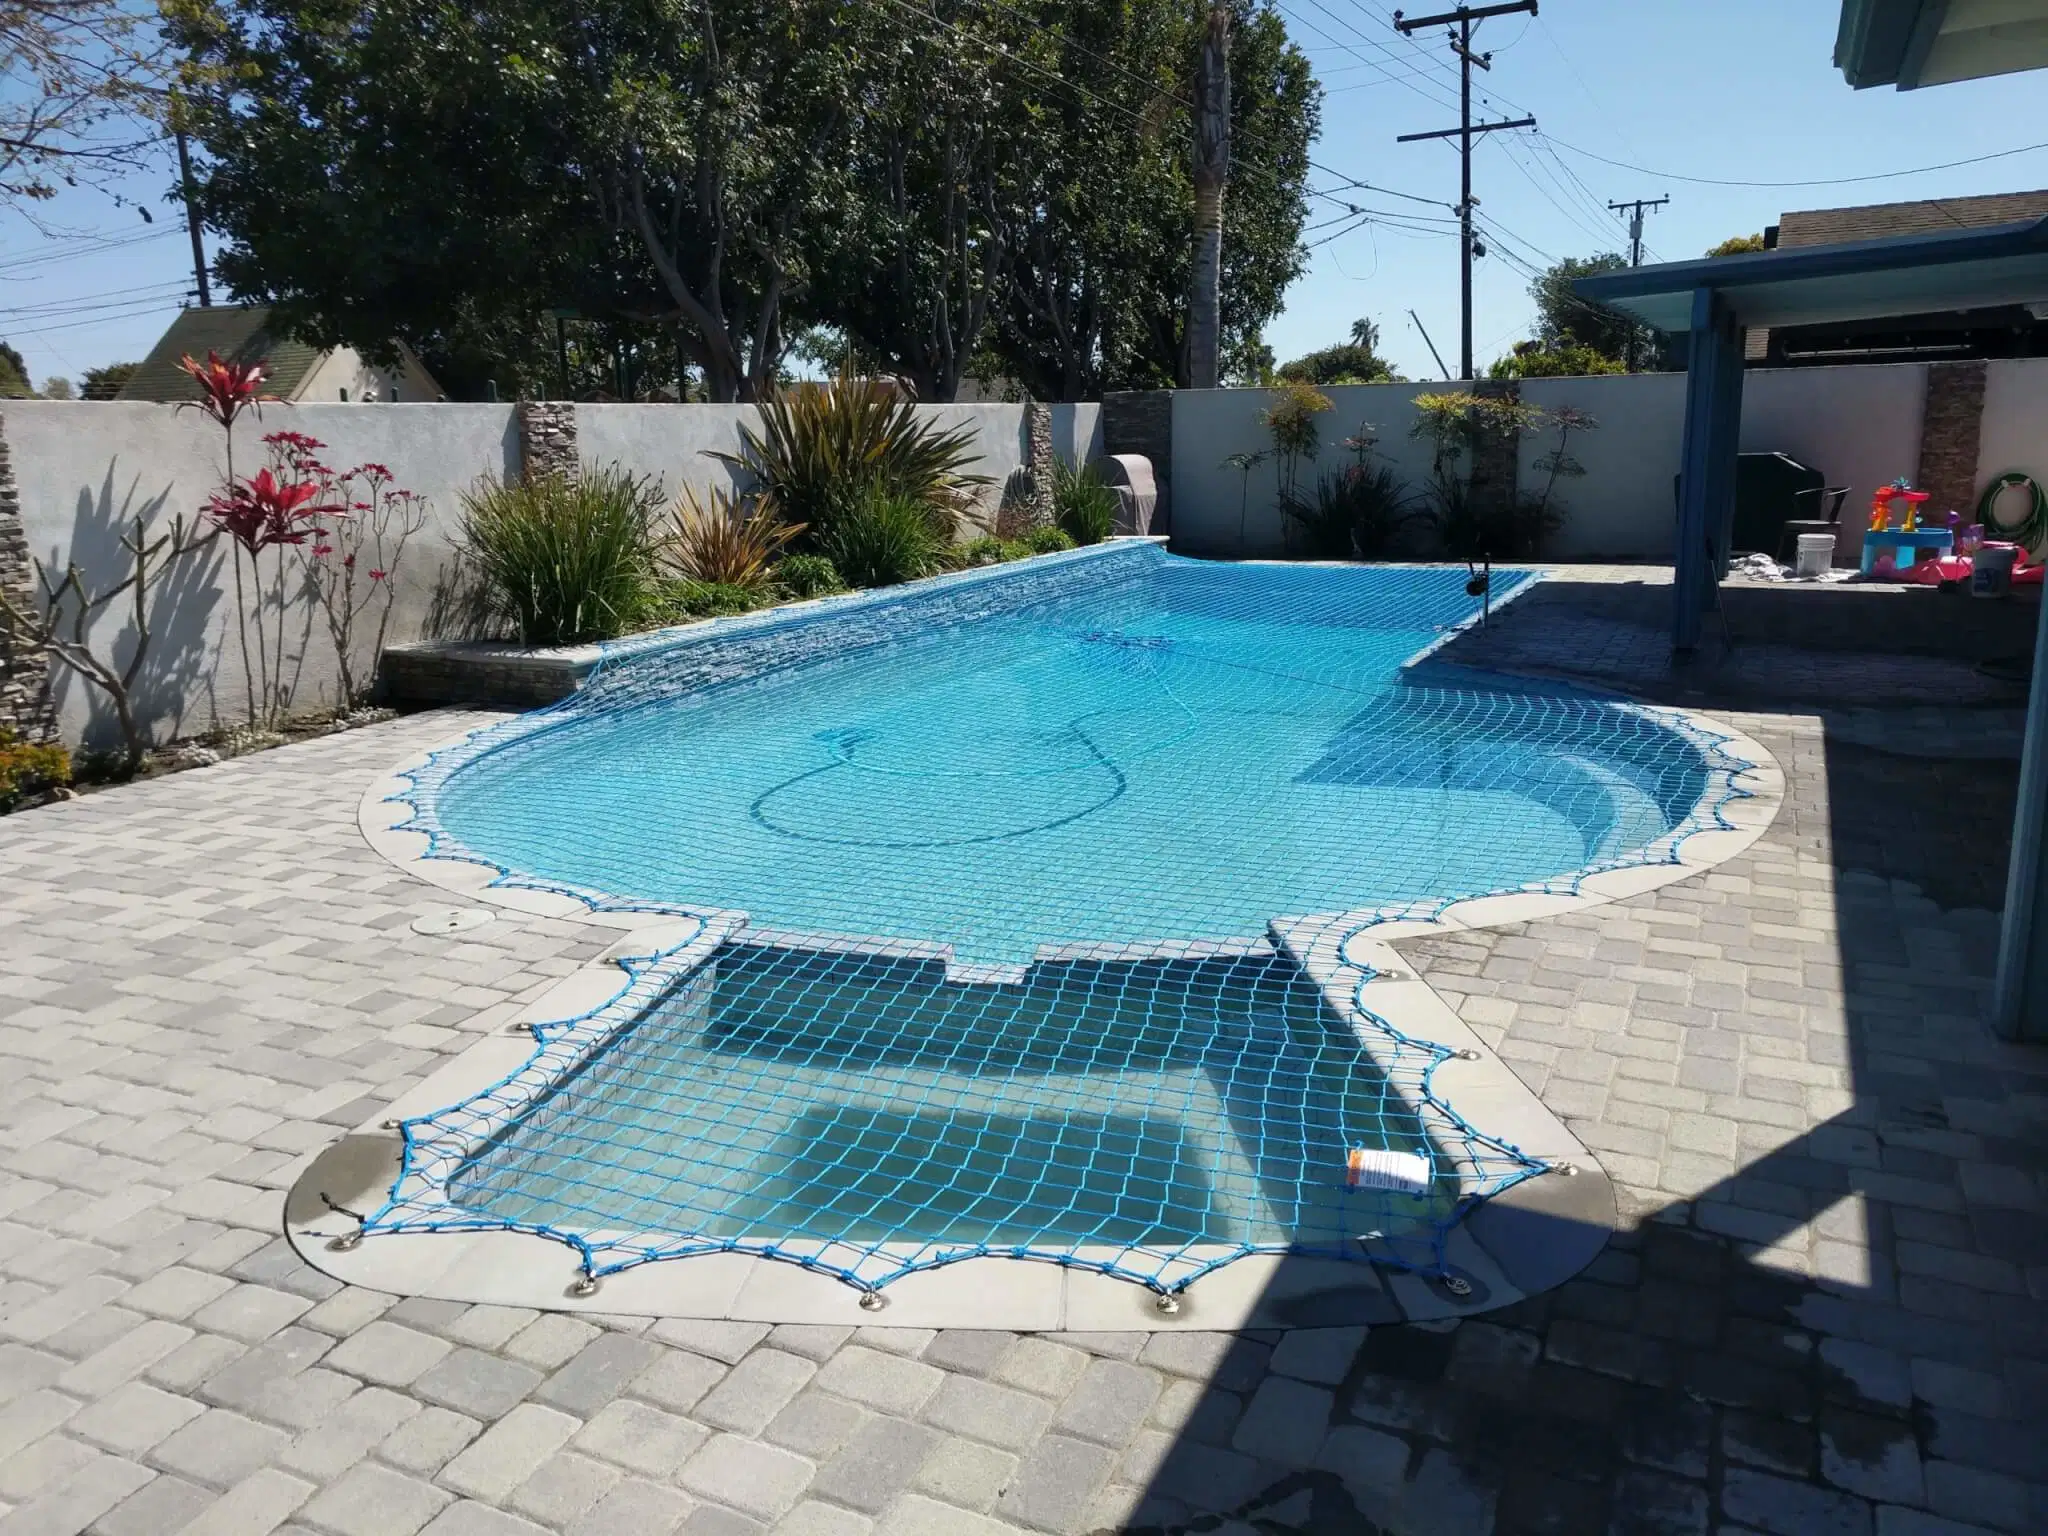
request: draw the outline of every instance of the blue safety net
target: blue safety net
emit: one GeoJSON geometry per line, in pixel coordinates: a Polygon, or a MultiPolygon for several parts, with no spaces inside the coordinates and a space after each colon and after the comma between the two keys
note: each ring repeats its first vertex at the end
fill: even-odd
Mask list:
{"type": "MultiPolygon", "coordinates": [[[[488,1093],[407,1125],[408,1169],[368,1230],[512,1226],[574,1244],[591,1276],[649,1260],[731,1250],[805,1264],[874,1291],[904,1273],[989,1253],[1078,1265],[1171,1290],[1246,1252],[1346,1254],[1439,1273],[1448,1231],[1473,1203],[1543,1170],[1540,1162],[1467,1122],[1435,1090],[1445,1048],[1407,1037],[1368,1006],[1372,969],[1344,947],[1379,922],[1499,891],[1568,891],[1591,870],[1674,858],[1685,836],[1717,824],[1743,763],[1683,718],[1560,687],[1467,673],[1426,654],[1479,612],[1461,569],[1210,565],[1127,547],[716,630],[693,643],[622,657],[563,706],[486,731],[416,774],[410,800],[438,855],[487,861],[509,881],[702,918],[691,940],[640,962],[604,1009],[541,1029],[534,1061],[488,1093]]],[[[1495,573],[1496,602],[1527,578],[1495,573]]]]}

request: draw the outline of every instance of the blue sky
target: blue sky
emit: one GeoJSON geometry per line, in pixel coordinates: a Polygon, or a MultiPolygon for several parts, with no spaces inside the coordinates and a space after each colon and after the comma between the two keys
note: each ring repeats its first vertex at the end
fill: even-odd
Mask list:
{"type": "MultiPolygon", "coordinates": [[[[1489,134],[1475,156],[1474,185],[1493,254],[1477,263],[1474,344],[1481,366],[1527,332],[1532,312],[1523,265],[1622,247],[1626,232],[1606,201],[1669,195],[1672,203],[1647,217],[1648,259],[1691,258],[1725,237],[1760,230],[1783,210],[2048,187],[2048,149],[1940,171],[1861,182],[1844,180],[1979,156],[2046,140],[2039,72],[1906,93],[1849,90],[1830,60],[1839,6],[1832,0],[1545,0],[1541,14],[1488,20],[1478,35],[1495,68],[1475,76],[1483,117],[1535,115],[1539,131],[1489,134]]],[[[47,235],[13,214],[0,216],[0,333],[25,355],[34,381],[144,354],[191,288],[190,256],[177,209],[161,202],[169,167],[118,189],[156,214],[153,226],[100,190],[72,192],[39,210],[47,235]]],[[[1309,53],[1329,93],[1313,183],[1361,206],[1441,221],[1458,194],[1456,149],[1443,143],[1396,145],[1395,135],[1454,125],[1457,82],[1441,31],[1408,43],[1389,24],[1393,0],[1280,0],[1291,34],[1309,53]],[[1338,188],[1353,177],[1384,192],[1338,188]]],[[[1346,234],[1348,215],[1307,235],[1319,244],[1268,337],[1281,359],[1342,338],[1355,317],[1379,321],[1386,355],[1409,377],[1435,377],[1435,367],[1406,310],[1414,308],[1448,361],[1457,362],[1457,246],[1445,223],[1409,227],[1378,221],[1346,234]]],[[[1314,200],[1311,225],[1343,215],[1336,203],[1314,200]]],[[[1257,145],[1238,145],[1241,174],[1256,174],[1257,145]]],[[[1427,0],[1408,0],[1410,14],[1428,14],[1427,0]]]]}

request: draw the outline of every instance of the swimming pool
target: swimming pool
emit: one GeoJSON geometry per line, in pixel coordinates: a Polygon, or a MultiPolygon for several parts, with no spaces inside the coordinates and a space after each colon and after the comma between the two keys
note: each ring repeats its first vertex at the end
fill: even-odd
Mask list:
{"type": "MultiPolygon", "coordinates": [[[[365,1231],[508,1227],[570,1242],[589,1278],[654,1259],[730,1251],[805,1264],[875,1293],[900,1275],[985,1254],[1053,1260],[1170,1289],[1247,1252],[1338,1253],[1442,1272],[1446,1233],[1474,1203],[1543,1171],[1546,1163],[1461,1117],[1433,1086],[1452,1049],[1403,1033],[1365,1003],[1374,964],[1347,958],[1346,935],[1495,892],[1573,890],[1590,872],[1673,860],[1687,837],[1718,824],[1740,767],[1698,723],[1599,696],[1448,667],[1429,653],[1480,613],[1461,569],[1209,564],[1134,543],[627,646],[565,705],[486,729],[413,771],[401,796],[436,857],[488,863],[509,884],[695,918],[686,940],[641,963],[605,1004],[543,1028],[524,1068],[466,1101],[406,1122],[407,1169],[365,1231]],[[1349,1163],[1384,1153],[1398,1166],[1381,1187],[1349,1163]]],[[[1534,578],[1495,572],[1496,602],[1534,578]]]]}
{"type": "Polygon", "coordinates": [[[1258,938],[1276,914],[1357,910],[1520,888],[1644,848],[1668,834],[1695,805],[1706,783],[1701,753],[1668,726],[1604,700],[1462,677],[1421,683],[1404,664],[1478,611],[1461,570],[1220,565],[1147,552],[1147,558],[1016,609],[821,655],[689,692],[670,685],[661,656],[628,663],[569,704],[547,728],[525,730],[456,767],[433,796],[438,824],[452,844],[531,880],[695,910],[744,910],[756,927],[933,942],[964,964],[1023,965],[1048,946],[1258,938]]]}

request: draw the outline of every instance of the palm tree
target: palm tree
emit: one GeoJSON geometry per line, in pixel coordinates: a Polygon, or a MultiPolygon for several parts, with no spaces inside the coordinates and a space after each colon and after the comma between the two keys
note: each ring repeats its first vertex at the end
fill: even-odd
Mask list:
{"type": "Polygon", "coordinates": [[[1209,10],[1196,81],[1196,108],[1193,161],[1195,257],[1191,282],[1188,330],[1188,386],[1195,388],[1215,388],[1219,381],[1220,331],[1220,266],[1224,192],[1228,174],[1230,117],[1229,34],[1231,11],[1221,4],[1209,10]]]}

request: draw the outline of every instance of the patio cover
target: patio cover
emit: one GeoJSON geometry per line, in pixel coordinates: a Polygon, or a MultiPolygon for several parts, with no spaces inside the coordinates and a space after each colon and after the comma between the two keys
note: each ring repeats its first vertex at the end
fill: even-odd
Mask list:
{"type": "Polygon", "coordinates": [[[1682,452],[1673,645],[1683,653],[1697,645],[1704,612],[1713,606],[1719,544],[1732,504],[1742,384],[1743,332],[1748,326],[1773,327],[2048,302],[2048,218],[2007,225],[1645,266],[1576,280],[1580,296],[1631,315],[1662,331],[1690,331],[1687,401],[1682,452]]]}
{"type": "MultiPolygon", "coordinates": [[[[1717,569],[1732,510],[1743,375],[1743,337],[1746,326],[1785,326],[2048,301],[2048,218],[1992,227],[1662,264],[1580,279],[1573,285],[1583,298],[1621,310],[1657,328],[1690,332],[1675,562],[1673,646],[1682,655],[1697,646],[1705,611],[1717,603],[1717,569]]],[[[1993,1011],[2001,1033],[2048,1040],[2048,862],[2042,859],[2043,828],[2048,825],[2048,623],[2038,633],[1993,1011]]]]}

